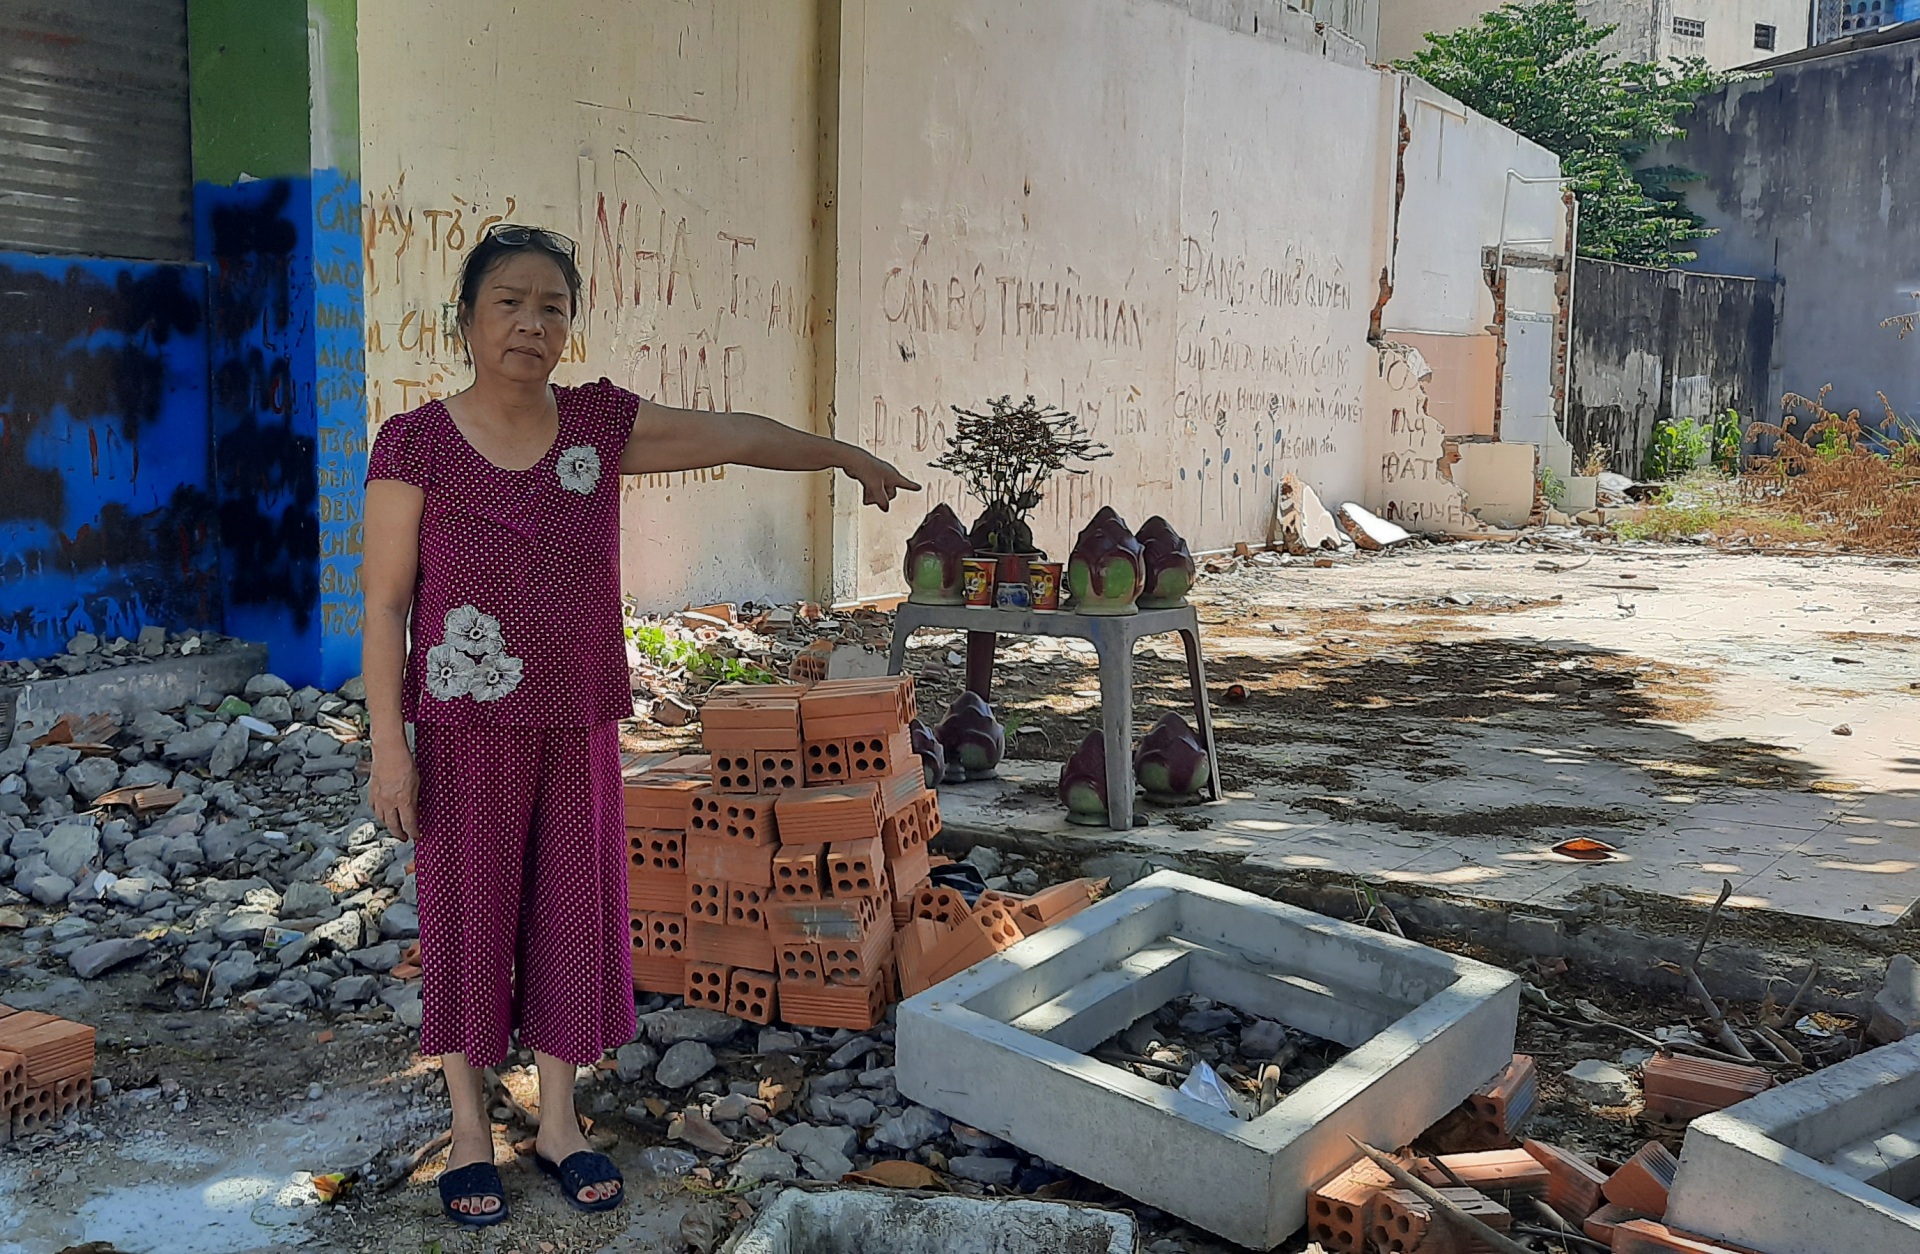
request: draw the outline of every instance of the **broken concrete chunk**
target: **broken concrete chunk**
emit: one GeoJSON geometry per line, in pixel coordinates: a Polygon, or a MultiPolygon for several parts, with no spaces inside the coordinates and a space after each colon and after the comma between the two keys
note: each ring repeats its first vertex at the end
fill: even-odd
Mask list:
{"type": "Polygon", "coordinates": [[[690,1040],[712,1045],[724,1043],[732,1039],[745,1024],[739,1020],[715,1011],[698,1008],[664,1010],[641,1016],[642,1029],[649,1040],[658,1046],[667,1046],[690,1040]]]}
{"type": "Polygon", "coordinates": [[[1868,1030],[1869,1039],[1877,1043],[1886,1044],[1901,1040],[1920,1032],[1920,965],[1909,954],[1896,954],[1889,960],[1885,982],[1873,1000],[1868,1030]]]}
{"type": "Polygon", "coordinates": [[[142,957],[151,952],[153,946],[150,941],[139,938],[117,938],[94,942],[79,949],[69,956],[69,962],[75,973],[82,979],[94,979],[116,967],[142,957]]]}
{"type": "Polygon", "coordinates": [[[632,1083],[645,1079],[655,1068],[659,1060],[658,1054],[645,1041],[634,1041],[620,1047],[615,1054],[616,1073],[621,1082],[632,1083]]]}
{"type": "Polygon", "coordinates": [[[1563,1080],[1567,1087],[1596,1106],[1614,1107],[1626,1105],[1632,1101],[1636,1089],[1632,1078],[1618,1068],[1604,1061],[1590,1059],[1581,1061],[1565,1073],[1563,1080]]]}
{"type": "Polygon", "coordinates": [[[783,1181],[796,1179],[799,1170],[790,1155],[772,1147],[763,1146],[746,1152],[732,1167],[732,1179],[738,1184],[749,1184],[772,1180],[783,1181]]]}
{"type": "Polygon", "coordinates": [[[1303,555],[1318,551],[1346,548],[1352,543],[1339,527],[1312,487],[1299,481],[1295,475],[1288,474],[1283,477],[1278,496],[1278,536],[1283,547],[1291,554],[1303,555]]]}
{"type": "Polygon", "coordinates": [[[666,1051],[655,1071],[656,1082],[665,1088],[675,1089],[685,1088],[708,1074],[716,1064],[715,1056],[707,1044],[694,1040],[686,1040],[675,1044],[666,1051]]]}
{"type": "Polygon", "coordinates": [[[778,1139],[779,1148],[798,1157],[807,1175],[817,1180],[837,1181],[853,1169],[851,1155],[857,1147],[858,1135],[852,1128],[824,1127],[807,1124],[798,1124],[784,1131],[778,1139]]]}
{"type": "Polygon", "coordinates": [[[1376,551],[1410,541],[1413,537],[1408,531],[1394,523],[1378,517],[1355,503],[1348,502],[1340,507],[1340,523],[1359,548],[1370,551],[1376,551]]]}

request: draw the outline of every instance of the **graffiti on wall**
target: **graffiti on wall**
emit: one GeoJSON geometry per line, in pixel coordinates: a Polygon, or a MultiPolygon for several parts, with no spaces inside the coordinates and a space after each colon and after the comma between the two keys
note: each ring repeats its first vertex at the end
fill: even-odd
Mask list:
{"type": "Polygon", "coordinates": [[[197,266],[0,254],[0,450],[0,657],[28,657],[60,652],[76,632],[132,636],[143,626],[210,627],[220,624],[216,511],[210,484],[204,272],[197,266]]]}
{"type": "Polygon", "coordinates": [[[359,183],[338,170],[315,170],[313,223],[316,474],[318,517],[318,585],[321,622],[320,665],[324,684],[331,686],[358,672],[360,662],[362,517],[361,504],[368,446],[363,317],[363,263],[359,183]]]}
{"type": "Polygon", "coordinates": [[[211,407],[222,560],[228,592],[227,631],[266,644],[274,659],[315,659],[319,634],[319,512],[316,475],[314,287],[348,278],[322,274],[314,264],[312,186],[307,179],[275,178],[224,186],[200,184],[195,193],[196,235],[209,272],[211,407]]]}

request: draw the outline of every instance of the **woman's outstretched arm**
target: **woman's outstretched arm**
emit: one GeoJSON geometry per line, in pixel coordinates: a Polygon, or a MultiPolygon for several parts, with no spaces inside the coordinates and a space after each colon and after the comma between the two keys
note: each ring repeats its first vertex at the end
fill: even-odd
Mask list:
{"type": "Polygon", "coordinates": [[[808,433],[759,415],[739,412],[712,412],[669,407],[642,399],[633,430],[623,452],[620,469],[623,474],[663,473],[733,464],[788,471],[808,471],[839,468],[862,484],[864,502],[886,510],[899,490],[917,491],[920,487],[890,464],[850,444],[808,433]]]}

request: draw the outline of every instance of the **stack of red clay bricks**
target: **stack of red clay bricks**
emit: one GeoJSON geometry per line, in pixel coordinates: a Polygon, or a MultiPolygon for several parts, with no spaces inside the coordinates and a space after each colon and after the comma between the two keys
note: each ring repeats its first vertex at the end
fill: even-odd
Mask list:
{"type": "MultiPolygon", "coordinates": [[[[1460,1209],[1505,1234],[1516,1219],[1533,1221],[1535,1200],[1554,1211],[1566,1224],[1619,1254],[1725,1254],[1725,1248],[1703,1238],[1669,1229],[1661,1222],[1678,1162],[1664,1145],[1651,1141],[1626,1162],[1591,1161],[1561,1148],[1533,1140],[1515,1141],[1535,1098],[1536,1080],[1533,1059],[1516,1054],[1509,1066],[1421,1138],[1420,1145],[1444,1150],[1430,1157],[1402,1154],[1400,1164],[1460,1209]]],[[[1308,1193],[1308,1235],[1334,1254],[1473,1254],[1488,1247],[1465,1233],[1416,1192],[1400,1187],[1385,1170],[1361,1156],[1308,1193]]],[[[1731,1104],[1764,1086],[1767,1076],[1756,1068],[1713,1066],[1710,1072],[1700,1072],[1693,1060],[1660,1059],[1649,1064],[1646,1073],[1650,1105],[1656,1092],[1678,1087],[1681,1102],[1731,1104]]]]}
{"type": "Polygon", "coordinates": [[[894,933],[901,906],[926,886],[930,867],[928,844],[939,829],[938,808],[907,730],[917,711],[910,677],[715,690],[701,713],[707,758],[677,758],[626,786],[636,986],[752,1021],[863,1029],[874,1025],[895,998],[894,933]]]}
{"type": "Polygon", "coordinates": [[[95,1058],[95,1030],[91,1027],[38,1012],[17,1010],[0,1004],[0,1144],[58,1122],[76,1110],[90,1106],[93,1098],[92,1076],[95,1058]]]}

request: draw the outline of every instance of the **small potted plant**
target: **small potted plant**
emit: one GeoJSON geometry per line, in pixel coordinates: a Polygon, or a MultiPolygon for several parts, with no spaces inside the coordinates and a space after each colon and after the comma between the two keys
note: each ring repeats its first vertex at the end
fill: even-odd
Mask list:
{"type": "Polygon", "coordinates": [[[1575,515],[1596,508],[1599,476],[1607,471],[1612,452],[1607,445],[1597,443],[1589,448],[1585,458],[1565,482],[1562,509],[1566,513],[1575,515]]]}
{"type": "Polygon", "coordinates": [[[1029,580],[1029,562],[1045,556],[1036,548],[1029,519],[1043,498],[1042,489],[1056,473],[1084,474],[1089,472],[1072,464],[1111,456],[1111,450],[1092,439],[1072,413],[1038,402],[1031,394],[1018,404],[1007,394],[988,401],[985,414],[953,406],[957,424],[942,456],[931,462],[932,467],[957,475],[966,491],[984,506],[969,535],[976,556],[996,558],[999,583],[1025,587],[1029,580]]]}

